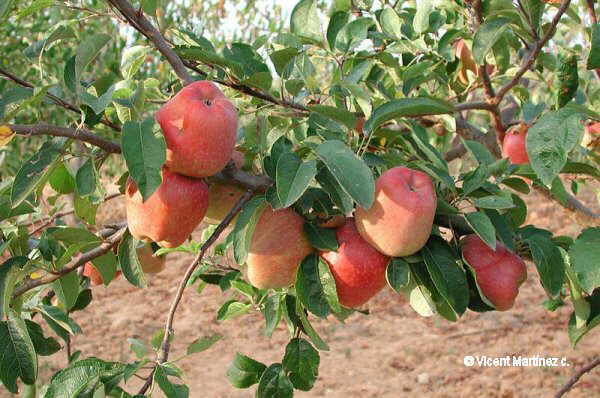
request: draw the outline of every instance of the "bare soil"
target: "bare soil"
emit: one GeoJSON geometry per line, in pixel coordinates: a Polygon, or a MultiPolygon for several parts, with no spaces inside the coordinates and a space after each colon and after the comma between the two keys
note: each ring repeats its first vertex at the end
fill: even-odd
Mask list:
{"type": "MultiPolygon", "coordinates": [[[[478,313],[469,312],[454,324],[439,318],[422,318],[400,297],[387,288],[368,304],[371,315],[354,314],[343,325],[334,319],[314,321],[315,327],[332,349],[321,353],[320,377],[312,391],[295,393],[299,397],[449,397],[532,398],[552,396],[578,368],[600,355],[599,330],[592,331],[574,350],[570,345],[565,328],[572,310],[567,305],[550,314],[541,305],[545,297],[533,265],[528,263],[529,278],[522,288],[515,307],[508,312],[478,313]],[[570,367],[467,367],[462,363],[465,355],[496,357],[519,356],[566,357],[570,367]]],[[[222,295],[218,287],[208,286],[200,295],[192,287],[186,291],[174,324],[176,337],[171,355],[172,359],[180,357],[189,343],[199,337],[218,333],[225,336],[209,350],[181,360],[178,364],[185,372],[185,380],[191,390],[190,397],[252,397],[255,389],[241,390],[233,388],[225,377],[226,370],[237,350],[268,364],[281,361],[289,333],[282,322],[271,339],[263,336],[263,318],[257,312],[224,322],[216,321],[216,311],[231,293],[222,295]]],[[[170,255],[166,271],[151,279],[149,288],[141,290],[133,287],[122,279],[108,286],[94,289],[94,300],[87,310],[72,315],[85,332],[74,338],[74,349],[82,351],[82,356],[96,356],[106,360],[130,361],[135,359],[125,339],[134,337],[148,342],[154,332],[163,328],[167,311],[181,276],[191,259],[190,255],[170,255]]],[[[580,230],[559,207],[532,193],[526,200],[531,207],[527,222],[552,229],[558,234],[576,236],[580,230]]],[[[567,397],[572,398],[600,397],[600,368],[583,377],[567,397]]],[[[46,379],[66,363],[64,351],[41,360],[41,374],[46,379]]],[[[121,199],[115,199],[103,213],[107,222],[124,219],[121,199]]],[[[137,391],[143,381],[133,378],[125,388],[131,392],[137,391]]],[[[598,203],[590,192],[587,203],[598,203]]],[[[154,396],[163,396],[157,391],[154,396]]]]}

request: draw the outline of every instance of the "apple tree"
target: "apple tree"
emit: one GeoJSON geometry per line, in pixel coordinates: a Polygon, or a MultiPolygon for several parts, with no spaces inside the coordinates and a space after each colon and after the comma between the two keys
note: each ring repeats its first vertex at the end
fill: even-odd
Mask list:
{"type": "MultiPolygon", "coordinates": [[[[11,393],[31,397],[146,397],[160,390],[168,397],[197,396],[181,380],[182,372],[170,355],[172,339],[186,339],[188,355],[199,355],[219,339],[177,335],[172,324],[187,288],[214,284],[237,294],[215,311],[218,321],[238,323],[245,314],[258,311],[264,316],[266,337],[283,324],[291,336],[277,363],[260,363],[251,352],[239,352],[223,375],[235,388],[253,388],[257,397],[292,397],[295,390],[310,391],[319,375],[320,352],[329,348],[310,322],[316,318],[345,323],[354,312],[368,313],[368,300],[385,287],[406,296],[416,313],[456,322],[468,311],[509,311],[527,274],[526,260],[548,296],[543,305],[550,311],[565,305],[573,307],[565,328],[573,347],[600,322],[600,214],[596,203],[585,203],[577,197],[582,189],[598,190],[600,155],[600,29],[595,2],[520,0],[380,0],[301,0],[286,12],[277,1],[219,1],[105,0],[7,0],[0,3],[0,30],[4,42],[0,70],[0,297],[0,382],[11,393]],[[154,352],[124,363],[97,356],[82,358],[71,346],[72,336],[84,332],[71,316],[93,301],[93,286],[122,277],[137,288],[145,289],[150,273],[160,272],[172,251],[190,256],[167,314],[149,314],[166,318],[154,352]],[[525,222],[528,208],[522,197],[533,190],[562,207],[565,221],[582,227],[579,236],[564,236],[525,222]],[[128,218],[108,226],[97,222],[96,211],[102,203],[125,196],[128,218]],[[38,377],[38,357],[66,351],[69,363],[47,380],[38,377]],[[237,266],[222,265],[217,258],[231,252],[237,266]],[[136,390],[128,382],[135,375],[145,380],[136,390]],[[204,231],[190,235],[199,224],[204,231]]],[[[598,360],[580,371],[580,375],[599,364],[598,360]]]]}

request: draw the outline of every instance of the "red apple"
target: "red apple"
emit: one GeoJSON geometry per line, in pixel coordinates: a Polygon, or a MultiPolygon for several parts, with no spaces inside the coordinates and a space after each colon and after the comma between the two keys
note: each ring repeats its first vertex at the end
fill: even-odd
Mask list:
{"type": "Polygon", "coordinates": [[[231,158],[235,145],[237,130],[237,112],[234,106],[211,81],[197,81],[185,87],[170,100],[159,109],[155,116],[163,131],[167,146],[167,155],[166,166],[175,172],[192,177],[204,177],[213,175],[222,170],[231,158]]]}
{"type": "Polygon", "coordinates": [[[461,239],[462,256],[475,272],[475,276],[481,292],[498,311],[506,311],[514,305],[520,286],[527,278],[527,270],[524,261],[517,255],[508,250],[505,246],[497,242],[495,252],[474,233],[461,239]]]}
{"type": "Polygon", "coordinates": [[[359,207],[355,211],[356,226],[362,237],[380,252],[391,257],[407,256],[416,253],[424,246],[431,233],[437,202],[436,193],[431,178],[425,173],[404,167],[395,167],[384,172],[377,180],[375,186],[375,201],[369,210],[359,207]]]}
{"type": "Polygon", "coordinates": [[[253,286],[263,289],[270,288],[280,288],[289,286],[295,282],[296,272],[299,265],[304,258],[313,251],[304,233],[303,228],[304,221],[302,217],[289,208],[274,211],[271,207],[267,205],[260,217],[253,235],[247,257],[247,278],[253,286]]]}
{"type": "Polygon", "coordinates": [[[135,238],[148,242],[153,241],[164,247],[176,247],[184,243],[204,217],[208,206],[208,187],[202,180],[188,177],[170,171],[164,167],[162,172],[163,180],[158,189],[144,202],[133,179],[128,180],[126,188],[126,206],[128,226],[131,233],[135,238]]]}
{"type": "Polygon", "coordinates": [[[385,274],[387,265],[390,259],[380,253],[368,244],[361,236],[356,228],[354,218],[347,218],[344,225],[337,229],[336,234],[339,245],[338,251],[326,251],[319,254],[328,264],[335,280],[338,296],[341,304],[346,307],[353,308],[360,307],[379,292],[386,284],[385,274]]]}
{"type": "Polygon", "coordinates": [[[525,164],[529,163],[529,160],[526,148],[526,137],[529,126],[524,123],[519,123],[521,124],[511,127],[506,133],[503,142],[502,148],[503,156],[508,158],[512,164],[525,164]]]}
{"type": "Polygon", "coordinates": [[[600,135],[600,122],[591,122],[586,125],[585,128],[586,133],[590,134],[591,135],[600,135]]]}

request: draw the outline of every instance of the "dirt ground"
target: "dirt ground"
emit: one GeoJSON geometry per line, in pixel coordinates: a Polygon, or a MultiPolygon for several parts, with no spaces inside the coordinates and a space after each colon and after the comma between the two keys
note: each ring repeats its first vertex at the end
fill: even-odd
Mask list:
{"type": "MultiPolygon", "coordinates": [[[[599,329],[585,337],[576,349],[571,348],[565,331],[571,309],[567,306],[549,314],[541,305],[545,297],[533,265],[528,263],[529,278],[522,288],[516,304],[512,311],[480,314],[469,312],[455,324],[439,318],[422,318],[399,296],[387,288],[369,303],[370,316],[355,314],[344,325],[333,319],[314,322],[316,329],[329,344],[332,351],[321,353],[320,376],[311,392],[296,392],[297,397],[435,397],[446,398],[469,397],[526,398],[551,397],[575,370],[600,354],[599,329]],[[493,357],[519,356],[566,357],[570,367],[467,367],[462,363],[465,355],[493,357]]],[[[283,321],[270,340],[262,334],[263,320],[258,312],[223,322],[216,321],[216,311],[226,299],[217,287],[208,286],[200,295],[193,288],[186,291],[174,324],[176,336],[171,358],[180,357],[189,343],[199,337],[220,333],[224,338],[206,351],[181,360],[178,364],[185,372],[185,379],[191,390],[190,397],[228,398],[253,396],[255,388],[240,390],[233,388],[226,379],[225,372],[236,351],[248,354],[266,364],[281,361],[288,338],[283,321]]],[[[151,279],[149,288],[141,290],[133,287],[122,279],[107,287],[94,288],[94,300],[88,309],[73,315],[85,333],[74,338],[74,349],[83,351],[83,356],[97,356],[106,360],[134,360],[125,339],[133,337],[146,341],[163,326],[169,305],[185,268],[191,259],[190,255],[170,255],[167,270],[151,279]]],[[[527,222],[553,229],[556,233],[576,236],[579,230],[558,207],[532,193],[527,200],[531,207],[527,222]]],[[[586,375],[567,396],[571,398],[600,397],[600,368],[593,373],[586,375]]],[[[41,360],[41,375],[46,378],[66,362],[63,351],[41,360]]],[[[123,219],[122,204],[115,200],[110,206],[110,221],[123,219]]],[[[129,392],[137,391],[142,382],[134,378],[125,387],[129,392]]]]}

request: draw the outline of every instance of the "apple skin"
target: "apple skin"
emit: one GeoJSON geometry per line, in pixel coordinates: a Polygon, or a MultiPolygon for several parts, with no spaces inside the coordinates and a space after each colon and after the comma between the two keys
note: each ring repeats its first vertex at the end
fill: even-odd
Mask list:
{"type": "Polygon", "coordinates": [[[469,81],[467,71],[471,70],[470,71],[477,76],[478,74],[478,69],[471,52],[466,43],[463,39],[459,39],[454,45],[456,57],[461,61],[460,69],[458,73],[458,78],[461,83],[465,85],[469,85],[469,81]]]}
{"type": "Polygon", "coordinates": [[[529,164],[529,159],[526,148],[526,138],[528,127],[526,124],[522,123],[512,127],[506,132],[503,142],[502,149],[503,156],[509,159],[512,164],[529,164]]]}
{"type": "Polygon", "coordinates": [[[133,179],[129,179],[126,188],[126,206],[128,226],[131,233],[135,238],[146,242],[153,241],[164,247],[170,248],[179,246],[184,243],[204,217],[208,206],[208,188],[204,181],[184,176],[163,168],[162,173],[163,181],[156,191],[144,202],[133,179]]]}
{"type": "Polygon", "coordinates": [[[593,135],[600,135],[600,122],[591,122],[593,123],[589,123],[585,126],[585,130],[588,134],[593,135]]]}
{"type": "Polygon", "coordinates": [[[524,261],[517,255],[508,250],[505,246],[498,241],[495,252],[475,234],[471,234],[464,237],[461,241],[462,256],[475,272],[475,276],[481,292],[498,311],[506,311],[513,307],[516,298],[518,294],[520,285],[527,279],[527,270],[524,261]]]}
{"type": "MultiPolygon", "coordinates": [[[[219,224],[226,216],[233,207],[239,200],[244,193],[245,190],[235,185],[218,182],[210,183],[209,190],[209,204],[204,221],[210,224],[219,224]]],[[[238,151],[233,152],[232,159],[237,168],[241,169],[244,163],[244,155],[238,151]]]]}
{"type": "Polygon", "coordinates": [[[185,87],[157,111],[155,118],[161,127],[166,141],[167,149],[166,166],[175,172],[192,177],[204,177],[216,174],[224,168],[232,156],[236,140],[237,128],[237,113],[236,109],[215,84],[209,81],[197,81],[185,87]]]}
{"type": "Polygon", "coordinates": [[[377,251],[363,239],[356,228],[354,218],[347,218],[344,225],[337,229],[336,234],[339,245],[338,251],[324,251],[319,254],[328,264],[335,281],[338,295],[341,305],[350,308],[360,307],[379,292],[386,284],[386,268],[390,259],[377,251]]]}
{"type": "Polygon", "coordinates": [[[303,231],[304,219],[292,210],[288,208],[274,211],[268,204],[260,217],[255,229],[250,246],[247,259],[247,276],[250,283],[254,286],[261,289],[286,287],[292,285],[295,281],[297,268],[303,259],[313,251],[303,231]]]}
{"type": "Polygon", "coordinates": [[[375,182],[375,199],[371,208],[367,210],[358,206],[355,213],[356,227],[363,238],[381,253],[391,257],[398,257],[412,255],[421,249],[425,244],[430,236],[437,205],[437,200],[434,186],[430,177],[423,172],[403,167],[395,167],[385,171],[375,182]]]}
{"type": "Polygon", "coordinates": [[[165,269],[166,263],[166,256],[154,256],[154,251],[152,250],[152,246],[148,244],[145,244],[141,247],[137,248],[136,252],[142,269],[144,273],[151,274],[157,274],[161,272],[165,269]]]}
{"type": "MultiPolygon", "coordinates": [[[[101,274],[91,262],[87,262],[84,266],[83,275],[89,278],[91,286],[98,286],[103,284],[103,280],[101,274]]],[[[117,271],[113,280],[117,280],[121,277],[122,273],[121,271],[117,271]]]]}

